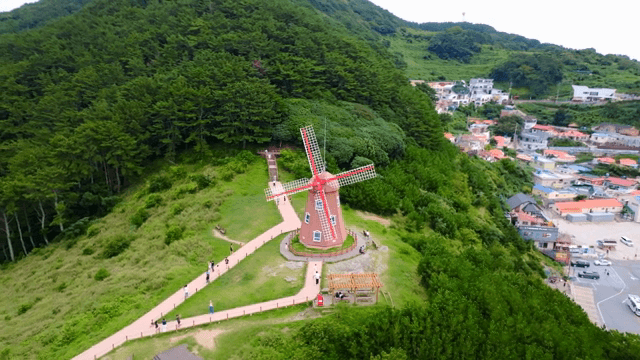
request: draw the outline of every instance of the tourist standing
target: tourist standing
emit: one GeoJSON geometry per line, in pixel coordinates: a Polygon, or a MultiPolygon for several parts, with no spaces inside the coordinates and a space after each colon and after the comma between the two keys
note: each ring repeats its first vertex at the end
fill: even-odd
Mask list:
{"type": "Polygon", "coordinates": [[[206,273],[206,283],[207,285],[210,281],[210,273],[209,268],[206,273]]]}
{"type": "Polygon", "coordinates": [[[157,320],[153,323],[155,324],[155,330],[157,334],[159,331],[158,321],[157,320]]]}
{"type": "Polygon", "coordinates": [[[180,319],[179,314],[176,314],[176,319],[178,327],[180,327],[180,319]]]}
{"type": "Polygon", "coordinates": [[[166,320],[167,319],[163,318],[162,323],[162,332],[166,332],[167,324],[166,320]]]}
{"type": "Polygon", "coordinates": [[[209,312],[210,314],[214,314],[214,307],[212,301],[210,300],[209,308],[209,312]]]}
{"type": "Polygon", "coordinates": [[[228,258],[225,258],[225,263],[227,266],[228,268],[229,262],[228,258]]]}
{"type": "Polygon", "coordinates": [[[185,301],[189,296],[189,294],[188,285],[185,285],[184,288],[185,301]]]}
{"type": "Polygon", "coordinates": [[[316,285],[320,284],[319,283],[320,278],[320,274],[316,271],[315,275],[314,276],[316,285]]]}
{"type": "Polygon", "coordinates": [[[233,252],[233,247],[231,243],[230,245],[230,254],[234,253],[233,252]]]}

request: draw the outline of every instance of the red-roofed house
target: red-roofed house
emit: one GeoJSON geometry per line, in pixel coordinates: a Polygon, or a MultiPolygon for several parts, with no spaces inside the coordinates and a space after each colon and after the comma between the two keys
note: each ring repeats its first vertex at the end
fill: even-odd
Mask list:
{"type": "Polygon", "coordinates": [[[555,160],[561,162],[574,162],[576,159],[576,157],[565,152],[564,151],[556,150],[545,149],[542,153],[546,156],[551,156],[555,157],[555,160]]]}
{"type": "Polygon", "coordinates": [[[574,202],[561,202],[555,203],[551,206],[559,215],[564,216],[570,213],[620,213],[623,208],[623,204],[616,199],[593,199],[591,200],[585,200],[574,202]]]}
{"type": "Polygon", "coordinates": [[[534,160],[533,159],[531,156],[523,154],[518,154],[517,156],[516,154],[516,159],[521,160],[526,162],[530,162],[534,160]]]}
{"type": "Polygon", "coordinates": [[[616,186],[627,189],[629,189],[635,186],[636,184],[636,180],[618,178],[616,177],[607,177],[604,183],[605,185],[616,186]]]}
{"type": "Polygon", "coordinates": [[[558,137],[562,138],[566,138],[578,141],[585,141],[589,139],[589,135],[588,135],[576,130],[569,130],[567,131],[558,133],[558,137]]]}
{"type": "Polygon", "coordinates": [[[444,137],[448,139],[450,142],[455,143],[456,138],[455,137],[453,134],[449,133],[444,133],[444,137]]]}
{"type": "Polygon", "coordinates": [[[494,136],[493,138],[496,142],[496,146],[497,148],[501,148],[509,145],[512,139],[501,136],[494,136]]]}
{"type": "Polygon", "coordinates": [[[597,158],[598,162],[604,164],[615,164],[615,159],[608,157],[600,157],[602,158],[597,158]]]}
{"type": "Polygon", "coordinates": [[[506,158],[503,151],[498,149],[492,149],[488,151],[490,155],[494,158],[498,160],[505,158],[506,158]]]}
{"type": "Polygon", "coordinates": [[[637,161],[636,161],[632,159],[625,158],[621,158],[619,161],[619,163],[620,165],[633,167],[637,166],[637,161]]]}

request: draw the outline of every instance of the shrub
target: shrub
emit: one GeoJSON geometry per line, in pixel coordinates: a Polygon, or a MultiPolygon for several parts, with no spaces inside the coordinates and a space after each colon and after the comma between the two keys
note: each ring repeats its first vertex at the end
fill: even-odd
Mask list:
{"type": "Polygon", "coordinates": [[[174,225],[173,225],[168,228],[167,229],[165,233],[165,245],[169,245],[173,242],[181,239],[183,235],[185,229],[184,226],[174,225]]]}
{"type": "Polygon", "coordinates": [[[144,208],[139,208],[130,218],[130,223],[135,226],[139,227],[149,218],[149,214],[147,210],[144,208]]]}
{"type": "Polygon", "coordinates": [[[197,192],[198,190],[198,185],[195,183],[189,183],[181,186],[176,189],[174,193],[174,198],[178,198],[182,197],[182,195],[189,193],[189,194],[193,194],[197,192]]]}
{"type": "MultiPolygon", "coordinates": [[[[86,233],[88,228],[91,223],[90,217],[85,217],[80,219],[66,228],[63,234],[65,239],[73,239],[81,236],[86,233]]],[[[67,249],[71,248],[75,243],[71,244],[71,245],[67,244],[67,249]]]]}
{"type": "Polygon", "coordinates": [[[100,229],[97,225],[94,224],[89,227],[87,231],[87,237],[90,238],[91,238],[99,234],[101,230],[100,229]]]}
{"type": "Polygon", "coordinates": [[[126,250],[130,245],[133,240],[131,236],[120,235],[116,235],[108,240],[103,251],[102,256],[104,258],[111,258],[116,256],[120,254],[126,250]]]}
{"type": "Polygon", "coordinates": [[[181,203],[173,203],[170,210],[171,214],[175,216],[180,214],[185,208],[185,205],[181,203]]]}
{"type": "Polygon", "coordinates": [[[199,190],[205,189],[206,188],[211,185],[211,180],[206,176],[202,174],[196,174],[189,176],[189,178],[192,182],[196,183],[199,190]]]}
{"type": "Polygon", "coordinates": [[[21,315],[23,314],[32,308],[34,304],[32,303],[24,303],[26,304],[22,304],[18,307],[17,314],[17,315],[21,315]]]}
{"type": "Polygon", "coordinates": [[[149,181],[148,190],[151,194],[152,193],[163,191],[171,188],[172,184],[172,182],[170,178],[166,176],[162,175],[152,177],[149,181]]]}
{"type": "Polygon", "coordinates": [[[187,175],[187,173],[185,169],[181,166],[171,166],[169,170],[170,174],[173,179],[178,180],[184,179],[187,175]]]}
{"type": "Polygon", "coordinates": [[[102,268],[98,270],[94,277],[95,280],[98,281],[102,281],[110,276],[110,275],[109,271],[104,268],[102,268]]]}
{"type": "Polygon", "coordinates": [[[161,204],[163,199],[161,195],[157,194],[150,194],[146,199],[145,204],[145,208],[150,209],[148,208],[153,208],[161,204]]]}
{"type": "Polygon", "coordinates": [[[83,248],[82,255],[92,255],[95,251],[91,248],[85,248],[84,250],[83,248]]]}

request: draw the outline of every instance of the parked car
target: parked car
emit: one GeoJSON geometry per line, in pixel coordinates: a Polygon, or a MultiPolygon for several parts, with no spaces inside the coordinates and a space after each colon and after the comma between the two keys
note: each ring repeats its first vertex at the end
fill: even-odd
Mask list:
{"type": "Polygon", "coordinates": [[[609,261],[604,259],[599,259],[594,261],[594,265],[599,266],[610,266],[613,264],[609,261]]]}
{"type": "Polygon", "coordinates": [[[624,244],[628,246],[633,247],[633,242],[628,237],[624,236],[622,236],[620,241],[624,244]]]}
{"type": "Polygon", "coordinates": [[[640,316],[640,296],[631,294],[628,294],[627,303],[630,308],[635,315],[640,316]]]}
{"type": "Polygon", "coordinates": [[[571,266],[578,267],[590,267],[590,263],[588,261],[584,260],[573,260],[575,261],[571,261],[571,266]]]}
{"type": "Polygon", "coordinates": [[[578,274],[578,277],[580,277],[592,279],[599,279],[600,277],[599,273],[594,271],[583,271],[578,274]]]}

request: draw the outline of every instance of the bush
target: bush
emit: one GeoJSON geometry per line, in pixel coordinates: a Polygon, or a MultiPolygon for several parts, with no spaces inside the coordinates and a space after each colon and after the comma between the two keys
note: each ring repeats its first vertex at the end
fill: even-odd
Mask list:
{"type": "Polygon", "coordinates": [[[97,225],[94,224],[89,227],[87,231],[87,237],[90,238],[91,238],[99,234],[101,230],[100,229],[97,225]]]}
{"type": "Polygon", "coordinates": [[[32,308],[34,304],[32,303],[24,303],[26,304],[22,304],[18,307],[17,314],[17,315],[21,315],[23,314],[32,308]]]}
{"type": "Polygon", "coordinates": [[[180,214],[185,208],[185,205],[181,203],[173,203],[170,210],[171,214],[175,216],[180,214]]]}
{"type": "Polygon", "coordinates": [[[110,275],[109,271],[104,268],[102,268],[98,270],[94,277],[95,280],[98,281],[102,281],[110,276],[110,275]]]}
{"type": "Polygon", "coordinates": [[[145,204],[145,208],[150,209],[148,208],[153,208],[161,204],[163,200],[162,196],[158,194],[150,194],[146,199],[145,204]]]}
{"type": "Polygon", "coordinates": [[[197,184],[199,190],[201,190],[206,188],[211,185],[211,180],[206,176],[202,174],[195,174],[188,177],[193,182],[197,184]]]}
{"type": "Polygon", "coordinates": [[[111,258],[117,256],[126,250],[130,245],[133,240],[131,236],[120,235],[116,235],[108,240],[103,251],[102,256],[104,258],[111,258]]]}
{"type": "Polygon", "coordinates": [[[173,166],[169,168],[170,175],[171,173],[171,178],[178,180],[184,179],[187,175],[187,173],[185,169],[181,166],[173,166]]]}
{"type": "Polygon", "coordinates": [[[163,191],[171,188],[172,184],[172,182],[170,178],[166,176],[162,175],[152,177],[149,181],[148,188],[149,193],[153,193],[163,191]]]}
{"type": "Polygon", "coordinates": [[[218,174],[219,178],[227,182],[232,180],[234,176],[234,171],[227,166],[224,166],[219,169],[218,174]]]}
{"type": "Polygon", "coordinates": [[[150,216],[148,212],[145,208],[139,208],[130,218],[130,223],[136,227],[140,227],[149,217],[150,216]]]}
{"type": "Polygon", "coordinates": [[[84,250],[83,248],[82,255],[87,255],[85,256],[91,255],[95,252],[92,248],[85,248],[84,250]]]}
{"type": "Polygon", "coordinates": [[[177,188],[173,194],[174,198],[178,198],[182,197],[182,195],[189,193],[189,194],[193,194],[197,192],[198,190],[198,185],[195,183],[189,183],[181,186],[177,188]]]}
{"type": "Polygon", "coordinates": [[[183,235],[185,229],[184,226],[172,225],[166,230],[165,235],[165,245],[169,245],[173,242],[181,239],[183,235]]]}
{"type": "MultiPolygon", "coordinates": [[[[76,239],[86,233],[88,228],[91,223],[90,217],[84,217],[67,227],[64,232],[63,235],[65,239],[76,239]]],[[[67,249],[71,248],[76,243],[74,242],[71,244],[67,244],[67,249]]]]}

